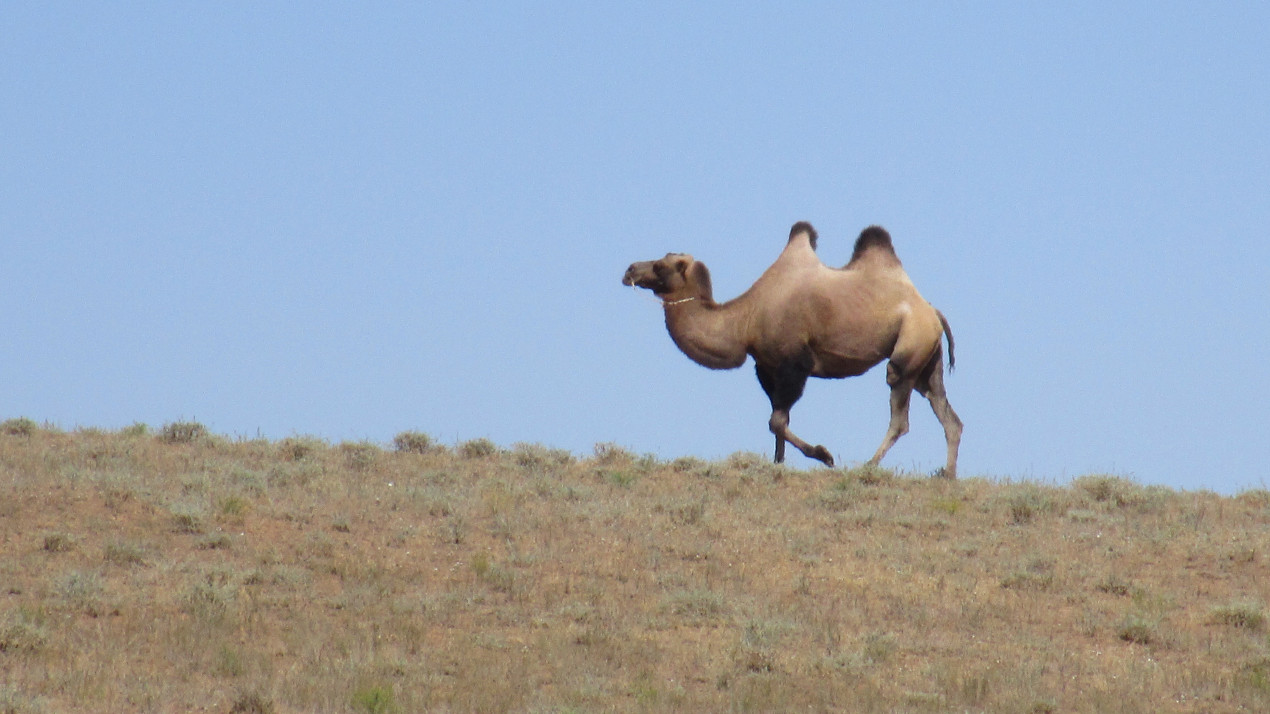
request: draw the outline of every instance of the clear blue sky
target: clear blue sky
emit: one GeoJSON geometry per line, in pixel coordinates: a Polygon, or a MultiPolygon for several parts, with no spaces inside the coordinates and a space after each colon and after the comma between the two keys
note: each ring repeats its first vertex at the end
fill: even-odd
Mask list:
{"type": "MultiPolygon", "coordinates": [[[[670,343],[659,307],[618,284],[629,262],[687,251],[710,266],[719,299],[740,294],[778,254],[794,221],[814,223],[826,263],[843,264],[864,225],[884,224],[917,286],[952,321],[959,368],[948,380],[950,399],[966,423],[961,474],[1057,481],[1103,471],[1148,483],[1231,492],[1270,484],[1270,49],[1270,6],[1265,3],[849,3],[496,3],[3,3],[0,20],[0,418],[25,416],[69,429],[196,419],[224,435],[389,440],[401,430],[422,430],[443,441],[537,442],[586,454],[599,441],[669,457],[771,451],[767,403],[750,368],[714,373],[694,365],[670,343]]],[[[850,464],[871,456],[887,425],[887,388],[881,368],[850,381],[813,381],[792,414],[795,431],[850,464]]],[[[923,399],[916,401],[912,429],[885,462],[901,469],[933,469],[942,463],[943,434],[923,399]]]]}

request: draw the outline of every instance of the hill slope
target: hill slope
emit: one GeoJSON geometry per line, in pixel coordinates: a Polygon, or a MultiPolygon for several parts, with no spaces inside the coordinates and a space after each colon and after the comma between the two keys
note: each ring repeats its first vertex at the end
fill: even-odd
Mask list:
{"type": "Polygon", "coordinates": [[[666,463],[603,444],[588,459],[530,444],[504,451],[483,440],[441,448],[419,433],[399,435],[395,450],[364,443],[332,445],[313,439],[234,441],[208,435],[196,424],[170,425],[157,435],[144,430],[58,432],[11,420],[0,433],[0,711],[418,712],[799,711],[1265,711],[1270,709],[1270,643],[1265,622],[1270,493],[1181,493],[1094,474],[1067,486],[914,478],[874,469],[796,471],[744,453],[713,464],[689,458],[666,463]]]}

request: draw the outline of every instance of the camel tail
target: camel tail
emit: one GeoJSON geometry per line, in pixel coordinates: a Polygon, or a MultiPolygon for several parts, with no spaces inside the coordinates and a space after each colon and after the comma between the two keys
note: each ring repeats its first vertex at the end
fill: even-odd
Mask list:
{"type": "Polygon", "coordinates": [[[937,310],[936,311],[948,343],[948,367],[950,374],[955,366],[954,343],[954,338],[948,321],[941,311],[937,310]]]}

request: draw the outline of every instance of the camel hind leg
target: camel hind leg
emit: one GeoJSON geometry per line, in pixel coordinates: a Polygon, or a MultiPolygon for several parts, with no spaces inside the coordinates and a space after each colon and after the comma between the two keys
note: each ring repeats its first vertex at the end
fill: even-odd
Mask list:
{"type": "Polygon", "coordinates": [[[915,382],[912,378],[902,376],[892,361],[887,368],[887,381],[891,388],[890,401],[890,407],[891,417],[887,432],[881,444],[873,456],[867,463],[871,465],[877,465],[885,455],[901,436],[907,433],[909,428],[909,409],[911,397],[915,382]]]}
{"type": "Polygon", "coordinates": [[[963,428],[963,424],[947,399],[944,382],[942,349],[926,368],[916,384],[916,390],[928,399],[945,432],[947,447],[947,462],[941,475],[947,478],[955,478],[960,440],[963,428]]]}
{"type": "Polygon", "coordinates": [[[761,365],[756,364],[756,371],[760,384],[768,396],[772,406],[769,428],[775,437],[775,450],[774,461],[779,464],[784,462],[786,441],[791,443],[809,458],[816,459],[829,466],[833,466],[833,458],[824,446],[812,446],[798,437],[789,429],[790,411],[793,405],[802,395],[810,370],[791,363],[783,365],[776,369],[768,369],[761,365]]]}

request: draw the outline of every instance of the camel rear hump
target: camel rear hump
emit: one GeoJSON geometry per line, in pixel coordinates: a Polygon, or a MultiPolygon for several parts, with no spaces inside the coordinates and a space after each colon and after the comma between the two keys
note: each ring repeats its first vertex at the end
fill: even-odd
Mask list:
{"type": "Polygon", "coordinates": [[[874,225],[864,229],[856,240],[851,258],[845,267],[849,268],[859,265],[869,259],[879,259],[884,262],[899,265],[900,261],[894,249],[890,233],[880,226],[874,225]]]}

